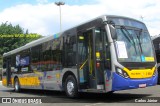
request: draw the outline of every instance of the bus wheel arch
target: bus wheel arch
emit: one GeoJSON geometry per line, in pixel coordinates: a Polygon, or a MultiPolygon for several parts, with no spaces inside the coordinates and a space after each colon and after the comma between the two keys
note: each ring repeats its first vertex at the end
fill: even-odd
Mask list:
{"type": "Polygon", "coordinates": [[[78,96],[78,91],[77,80],[74,74],[72,73],[74,72],[69,71],[65,73],[62,80],[62,84],[65,91],[68,97],[74,98],[78,96]]]}
{"type": "Polygon", "coordinates": [[[20,92],[20,84],[19,79],[16,75],[14,78],[14,88],[15,92],[20,92]]]}

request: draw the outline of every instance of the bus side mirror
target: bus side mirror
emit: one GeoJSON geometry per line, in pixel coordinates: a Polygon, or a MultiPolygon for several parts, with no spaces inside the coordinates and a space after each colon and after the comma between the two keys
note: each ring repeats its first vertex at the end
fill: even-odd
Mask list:
{"type": "Polygon", "coordinates": [[[114,29],[113,25],[109,25],[110,30],[112,38],[112,39],[116,40],[114,39],[117,39],[117,34],[115,28],[114,29]]]}

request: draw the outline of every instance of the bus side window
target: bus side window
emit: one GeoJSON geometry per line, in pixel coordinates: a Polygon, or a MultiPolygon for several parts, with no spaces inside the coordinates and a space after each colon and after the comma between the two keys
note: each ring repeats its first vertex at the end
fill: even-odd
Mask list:
{"type": "Polygon", "coordinates": [[[40,54],[41,52],[40,53],[42,46],[43,45],[37,45],[39,46],[32,47],[31,50],[31,55],[32,59],[31,57],[30,67],[32,71],[41,71],[40,66],[40,62],[39,64],[40,58],[42,58],[40,54]]]}
{"type": "Polygon", "coordinates": [[[66,54],[66,61],[65,61],[68,67],[69,66],[75,66],[76,64],[76,36],[72,36],[70,37],[65,49],[66,51],[65,50],[66,54]]]}
{"type": "MultiPolygon", "coordinates": [[[[20,61],[19,59],[20,63],[18,66],[18,71],[22,71],[20,72],[25,73],[31,72],[30,65],[30,49],[26,49],[26,50],[21,51],[19,55],[20,57],[19,56],[20,61]]],[[[15,60],[16,58],[16,56],[14,59],[13,57],[13,61],[17,61],[15,60]]],[[[12,65],[17,66],[15,64],[12,65]]]]}
{"type": "Polygon", "coordinates": [[[62,68],[62,54],[61,45],[62,39],[60,38],[58,38],[51,41],[51,49],[50,47],[51,57],[50,55],[51,59],[50,62],[51,62],[48,70],[50,71],[55,70],[61,70],[62,68]]]}

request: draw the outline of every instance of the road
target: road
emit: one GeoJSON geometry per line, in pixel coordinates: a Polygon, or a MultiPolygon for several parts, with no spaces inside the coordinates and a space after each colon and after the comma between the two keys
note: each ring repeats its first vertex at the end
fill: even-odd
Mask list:
{"type": "MultiPolygon", "coordinates": [[[[160,85],[155,86],[146,88],[135,89],[131,90],[118,91],[112,94],[113,95],[105,94],[87,93],[80,93],[80,97],[76,99],[71,99],[67,97],[66,96],[64,92],[52,91],[31,90],[23,90],[19,93],[15,93],[13,89],[11,88],[7,88],[0,85],[0,97],[26,97],[31,98],[35,97],[36,98],[41,97],[45,97],[46,99],[50,99],[50,100],[55,103],[46,103],[38,104],[38,105],[45,106],[67,106],[107,106],[109,105],[114,106],[129,106],[127,105],[133,106],[137,105],[138,106],[148,106],[155,105],[159,106],[160,105],[160,101],[159,103],[134,103],[135,101],[142,100],[146,98],[159,97],[159,101],[160,99],[160,85]]],[[[0,106],[22,106],[28,106],[37,105],[37,104],[16,104],[2,104],[1,102],[0,106]]]]}

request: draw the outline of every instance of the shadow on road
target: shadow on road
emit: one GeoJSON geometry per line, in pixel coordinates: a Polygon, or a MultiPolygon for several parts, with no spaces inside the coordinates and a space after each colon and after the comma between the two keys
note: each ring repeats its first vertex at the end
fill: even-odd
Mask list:
{"type": "MultiPolygon", "coordinates": [[[[21,90],[20,94],[29,95],[31,95],[32,98],[35,94],[35,97],[48,97],[45,99],[50,99],[53,101],[51,102],[60,103],[95,103],[99,102],[106,103],[114,103],[118,102],[123,103],[130,103],[130,101],[134,102],[132,101],[139,98],[144,98],[148,96],[150,96],[150,94],[141,94],[125,93],[116,93],[116,92],[112,94],[94,93],[80,93],[79,97],[75,99],[68,98],[65,94],[65,92],[53,91],[37,90],[32,90],[25,89],[21,90]]],[[[3,90],[3,92],[9,92],[13,94],[14,96],[14,90],[3,90]]]]}

